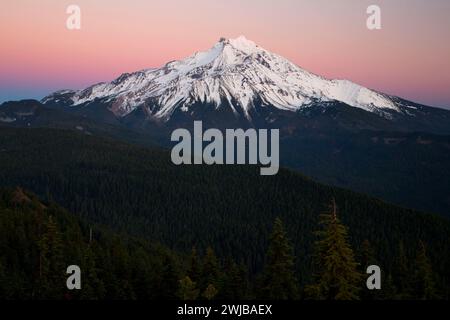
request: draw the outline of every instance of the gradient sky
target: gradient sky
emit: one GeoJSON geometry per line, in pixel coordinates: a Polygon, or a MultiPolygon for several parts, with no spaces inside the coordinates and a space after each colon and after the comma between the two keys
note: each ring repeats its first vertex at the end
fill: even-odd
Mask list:
{"type": "Polygon", "coordinates": [[[309,71],[331,78],[345,78],[371,88],[430,105],[450,108],[450,0],[210,0],[2,0],[0,6],[0,101],[27,98],[41,98],[54,90],[66,88],[78,89],[102,81],[110,81],[122,73],[160,66],[171,60],[183,58],[196,51],[208,49],[222,37],[234,38],[242,34],[267,49],[282,55],[309,71]],[[371,4],[378,4],[382,10],[382,31],[369,31],[366,27],[366,8],[371,4]],[[71,3],[81,6],[82,18],[81,31],[66,30],[66,9],[71,3]]]}

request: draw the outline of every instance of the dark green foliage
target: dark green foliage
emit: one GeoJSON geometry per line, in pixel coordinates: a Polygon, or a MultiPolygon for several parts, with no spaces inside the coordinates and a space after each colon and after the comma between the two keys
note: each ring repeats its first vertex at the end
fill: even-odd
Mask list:
{"type": "Polygon", "coordinates": [[[180,283],[178,279],[182,278],[181,277],[181,273],[175,256],[168,254],[162,259],[162,272],[158,289],[156,290],[157,298],[164,299],[170,299],[172,300],[177,298],[176,294],[178,293],[180,283]]]}
{"type": "MultiPolygon", "coordinates": [[[[64,265],[62,264],[63,258],[63,254],[62,241],[59,229],[56,223],[50,214],[45,222],[43,226],[44,230],[38,242],[39,254],[39,276],[38,280],[39,284],[38,291],[38,296],[39,296],[45,299],[55,299],[62,296],[62,286],[57,284],[64,283],[64,265]]],[[[17,194],[20,191],[16,191],[17,194]]]]}
{"type": "Polygon", "coordinates": [[[359,299],[359,293],[361,289],[361,275],[358,271],[358,264],[355,260],[353,251],[348,242],[348,236],[346,227],[341,224],[337,216],[337,208],[333,198],[330,213],[321,215],[320,220],[321,229],[317,232],[318,239],[315,245],[314,262],[314,283],[308,287],[307,294],[314,299],[329,300],[355,300],[359,299]]]}
{"type": "Polygon", "coordinates": [[[362,273],[365,272],[368,266],[377,264],[377,259],[375,258],[375,254],[373,249],[370,243],[366,238],[362,243],[359,253],[359,258],[358,256],[360,263],[360,269],[362,273]]]}
{"type": "MultiPolygon", "coordinates": [[[[76,264],[88,269],[85,298],[176,298],[179,282],[188,274],[197,285],[201,297],[211,280],[216,283],[217,298],[242,295],[227,284],[227,263],[223,264],[221,259],[228,257],[243,266],[251,282],[246,296],[253,297],[253,278],[263,270],[272,223],[277,215],[285,222],[294,253],[298,260],[296,267],[300,288],[311,282],[311,264],[314,239],[313,232],[317,224],[317,214],[331,197],[335,197],[341,209],[339,217],[348,228],[350,245],[359,249],[366,238],[370,242],[374,256],[386,275],[392,274],[392,291],[399,295],[394,298],[414,297],[414,292],[403,294],[405,281],[401,277],[410,277],[413,271],[397,272],[397,259],[403,255],[406,266],[414,265],[417,253],[409,246],[402,255],[397,244],[402,240],[407,244],[416,243],[418,238],[427,243],[427,257],[432,267],[437,292],[442,292],[447,299],[450,285],[450,256],[442,253],[450,252],[450,224],[448,220],[437,216],[390,205],[375,199],[341,189],[324,186],[291,171],[281,170],[278,175],[271,177],[260,177],[258,168],[245,166],[189,166],[179,167],[172,165],[168,153],[155,149],[140,148],[113,140],[93,137],[68,131],[44,129],[0,129],[0,185],[13,187],[20,186],[37,194],[47,203],[44,215],[38,207],[33,215],[1,213],[4,218],[0,224],[0,280],[15,288],[12,296],[10,292],[3,293],[5,297],[38,297],[39,244],[50,215],[54,220],[63,244],[63,255],[73,257],[63,265],[76,264]],[[210,245],[217,255],[217,277],[203,270],[205,250],[210,245]],[[189,269],[188,254],[194,244],[200,253],[198,260],[202,266],[189,269]],[[75,215],[55,214],[59,209],[52,202],[57,202],[75,215]],[[105,232],[94,226],[93,241],[89,242],[90,226],[102,225],[112,231],[105,232]],[[167,278],[171,289],[163,288],[167,278]],[[83,223],[71,222],[79,218],[83,223]],[[154,245],[158,242],[167,247],[154,245]]],[[[70,292],[68,298],[80,298],[76,293],[70,292]]]]}
{"type": "Polygon", "coordinates": [[[416,265],[416,270],[414,282],[415,289],[414,287],[415,296],[417,299],[428,300],[439,298],[438,297],[436,290],[434,281],[434,277],[431,265],[427,256],[426,249],[424,243],[420,240],[419,247],[417,252],[416,265]]]}
{"type": "Polygon", "coordinates": [[[205,255],[202,267],[202,271],[199,283],[199,287],[202,292],[208,288],[211,284],[214,288],[214,290],[219,292],[223,286],[223,276],[219,262],[212,248],[208,247],[205,255]]]}
{"type": "Polygon", "coordinates": [[[394,259],[393,276],[394,281],[393,284],[395,287],[397,292],[396,299],[411,299],[413,294],[411,285],[413,280],[412,275],[411,260],[407,257],[403,241],[400,241],[399,244],[398,256],[394,259]]]}
{"type": "Polygon", "coordinates": [[[399,205],[429,212],[439,213],[450,218],[450,205],[448,194],[450,187],[450,150],[448,146],[450,142],[450,135],[442,136],[423,133],[409,133],[385,131],[374,131],[370,130],[353,132],[334,130],[311,130],[305,129],[281,141],[280,158],[283,166],[295,169],[325,184],[346,188],[374,196],[399,205]]]}
{"type": "Polygon", "coordinates": [[[238,265],[232,258],[228,258],[225,264],[224,269],[224,275],[223,288],[220,294],[220,299],[231,300],[242,300],[251,298],[250,293],[250,286],[246,267],[242,265],[238,265]]]}
{"type": "Polygon", "coordinates": [[[197,283],[200,279],[201,275],[201,263],[198,256],[197,251],[194,247],[189,258],[188,277],[193,281],[197,283]]]}
{"type": "Polygon", "coordinates": [[[116,299],[155,298],[151,294],[157,293],[159,288],[163,290],[161,294],[167,297],[175,295],[173,284],[178,282],[179,273],[171,272],[179,267],[178,257],[166,249],[124,236],[119,237],[106,230],[96,227],[91,242],[87,225],[68,213],[63,209],[52,204],[44,204],[35,197],[19,189],[13,190],[0,190],[0,278],[0,299],[116,299]],[[69,291],[66,287],[66,268],[70,265],[79,265],[82,273],[82,290],[69,291]],[[170,263],[166,260],[172,256],[170,263]]]}
{"type": "Polygon", "coordinates": [[[384,286],[382,291],[376,290],[369,290],[366,286],[362,286],[360,293],[361,300],[369,300],[382,299],[384,298],[383,294],[387,285],[388,281],[386,277],[385,272],[383,272],[384,266],[380,266],[380,264],[376,258],[374,250],[369,242],[366,238],[362,243],[357,256],[357,261],[359,262],[359,266],[358,270],[361,274],[366,275],[367,273],[367,268],[372,265],[376,265],[380,267],[382,275],[382,281],[381,281],[384,286]]]}
{"type": "Polygon", "coordinates": [[[288,239],[281,220],[276,218],[273,228],[273,230],[269,240],[270,242],[266,258],[266,263],[261,278],[259,298],[270,299],[278,299],[282,300],[298,298],[298,281],[295,275],[295,265],[293,251],[288,239]]]}

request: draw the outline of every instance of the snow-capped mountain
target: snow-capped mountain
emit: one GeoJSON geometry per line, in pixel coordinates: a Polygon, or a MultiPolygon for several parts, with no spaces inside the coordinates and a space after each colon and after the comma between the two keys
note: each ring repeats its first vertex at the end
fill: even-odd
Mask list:
{"type": "Polygon", "coordinates": [[[287,111],[298,111],[314,104],[337,101],[353,107],[358,108],[389,118],[392,112],[406,113],[408,109],[417,108],[406,104],[402,100],[374,91],[346,80],[329,80],[309,72],[280,56],[270,52],[242,36],[235,39],[221,39],[209,51],[198,52],[183,60],[169,62],[161,68],[144,70],[132,73],[126,73],[109,83],[99,83],[80,91],[64,90],[53,93],[42,100],[43,104],[58,104],[66,106],[79,106],[88,107],[93,101],[105,103],[111,112],[118,117],[125,117],[138,108],[142,109],[148,117],[158,120],[168,121],[175,112],[192,113],[192,105],[205,102],[209,108],[224,109],[232,111],[237,117],[242,116],[251,122],[255,109],[269,107],[287,111]]]}

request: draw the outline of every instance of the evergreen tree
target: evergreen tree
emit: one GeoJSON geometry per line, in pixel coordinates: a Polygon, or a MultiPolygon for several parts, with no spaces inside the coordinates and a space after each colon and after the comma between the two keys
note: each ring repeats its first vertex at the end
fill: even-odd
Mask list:
{"type": "Polygon", "coordinates": [[[220,291],[222,284],[222,274],[218,260],[212,248],[208,247],[206,251],[206,254],[204,258],[202,269],[202,275],[200,281],[201,285],[199,289],[204,290],[210,285],[214,286],[215,290],[220,291]]]}
{"type": "Polygon", "coordinates": [[[103,282],[99,279],[98,275],[99,271],[95,259],[95,254],[93,250],[94,245],[96,244],[92,243],[87,245],[84,251],[84,258],[82,270],[83,270],[83,281],[81,293],[81,298],[87,300],[100,299],[104,298],[105,294],[105,288],[103,282]]]}
{"type": "Polygon", "coordinates": [[[261,279],[260,290],[260,297],[266,299],[294,299],[298,298],[298,281],[295,275],[293,250],[286,235],[281,219],[276,218],[271,236],[270,237],[270,242],[266,258],[266,262],[261,279]]]}
{"type": "Polygon", "coordinates": [[[111,292],[112,296],[109,298],[116,299],[134,299],[135,297],[134,291],[132,287],[132,283],[130,280],[131,275],[130,272],[131,270],[130,265],[130,258],[129,253],[125,245],[119,237],[114,240],[111,252],[111,257],[114,261],[115,273],[119,275],[116,279],[112,285],[112,290],[106,290],[111,292]]]}
{"type": "Polygon", "coordinates": [[[193,247],[191,253],[189,260],[188,275],[191,280],[195,282],[198,282],[200,278],[201,274],[201,264],[198,257],[197,251],[195,247],[193,247]]]}
{"type": "Polygon", "coordinates": [[[174,258],[170,254],[166,254],[163,261],[163,268],[159,290],[158,289],[159,298],[172,300],[177,298],[177,294],[179,287],[179,283],[177,279],[179,279],[180,273],[179,268],[174,258]]]}
{"type": "Polygon", "coordinates": [[[394,260],[393,276],[394,286],[396,287],[397,293],[396,299],[410,299],[412,296],[412,291],[411,284],[413,280],[411,274],[412,273],[408,259],[404,248],[403,241],[400,241],[399,246],[398,257],[394,260]]]}
{"type": "Polygon", "coordinates": [[[366,239],[362,242],[360,251],[358,256],[360,264],[361,272],[365,273],[367,269],[368,266],[373,265],[377,265],[377,261],[375,257],[375,254],[372,247],[370,243],[367,239],[366,239]]]}
{"type": "Polygon", "coordinates": [[[199,291],[196,287],[196,283],[191,280],[189,276],[187,276],[180,280],[179,281],[179,287],[177,295],[181,300],[196,300],[199,295],[199,291]]]}
{"type": "Polygon", "coordinates": [[[41,298],[48,299],[62,299],[65,286],[64,275],[65,277],[65,270],[63,262],[63,248],[61,236],[57,223],[54,220],[52,216],[49,216],[45,228],[46,229],[39,243],[40,254],[39,259],[39,294],[41,298]]]}
{"type": "Polygon", "coordinates": [[[415,297],[418,299],[429,300],[438,298],[436,291],[431,264],[427,256],[425,244],[420,240],[416,260],[416,271],[414,285],[415,297]]]}
{"type": "Polygon", "coordinates": [[[317,299],[328,300],[355,300],[359,299],[359,293],[361,286],[361,275],[358,269],[358,265],[355,260],[353,251],[348,242],[347,228],[339,221],[337,214],[337,208],[334,198],[330,207],[331,212],[320,216],[320,224],[322,228],[317,233],[318,239],[315,244],[314,263],[314,284],[310,285],[306,290],[309,297],[317,299]]]}
{"type": "Polygon", "coordinates": [[[223,288],[221,292],[220,297],[226,300],[242,300],[247,298],[248,286],[248,281],[247,276],[246,269],[243,265],[238,265],[230,258],[228,258],[225,265],[225,271],[224,275],[223,288]]]}
{"type": "Polygon", "coordinates": [[[392,275],[389,273],[382,281],[382,290],[381,295],[382,299],[387,300],[392,300],[396,299],[397,295],[397,288],[395,287],[392,275]]]}

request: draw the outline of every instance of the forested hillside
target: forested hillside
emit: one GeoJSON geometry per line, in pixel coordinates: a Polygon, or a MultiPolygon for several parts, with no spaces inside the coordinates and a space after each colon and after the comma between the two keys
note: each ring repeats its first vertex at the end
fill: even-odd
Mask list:
{"type": "MultiPolygon", "coordinates": [[[[261,127],[276,128],[280,129],[280,161],[282,166],[295,170],[324,184],[341,187],[380,198],[392,203],[423,211],[436,213],[450,217],[450,140],[446,111],[437,109],[425,116],[433,118],[425,124],[420,122],[421,115],[416,118],[407,116],[411,126],[399,120],[392,121],[341,103],[326,103],[325,105],[307,108],[294,116],[289,112],[282,112],[283,116],[269,125],[257,121],[251,125],[245,122],[239,123],[238,128],[261,127]]],[[[160,146],[168,149],[171,147],[170,136],[173,130],[180,127],[193,129],[192,119],[184,119],[184,111],[173,124],[149,122],[143,110],[137,110],[123,119],[118,119],[104,106],[95,102],[83,107],[65,107],[49,104],[44,105],[34,100],[9,101],[0,106],[0,119],[15,119],[15,121],[0,122],[0,127],[31,128],[49,128],[74,130],[87,135],[104,136],[142,146],[160,146]]],[[[236,127],[235,116],[228,117],[216,110],[214,104],[207,105],[199,104],[194,107],[202,116],[195,119],[202,120],[203,128],[216,128],[223,129],[236,127]]]]}
{"type": "MultiPolygon", "coordinates": [[[[336,211],[322,215],[322,222],[327,221],[315,246],[315,256],[321,263],[313,268],[314,272],[309,284],[301,286],[296,259],[281,220],[277,218],[273,226],[262,272],[253,277],[245,265],[236,263],[231,257],[221,260],[209,246],[203,255],[193,248],[189,255],[172,251],[165,247],[140,238],[114,233],[107,228],[89,224],[72,215],[54,203],[44,203],[32,194],[18,188],[0,190],[0,299],[41,299],[50,300],[109,299],[178,299],[182,300],[241,299],[393,299],[434,299],[445,298],[445,291],[434,282],[439,278],[432,270],[423,242],[417,250],[417,257],[412,262],[416,269],[410,273],[389,275],[383,272],[383,291],[369,291],[364,287],[363,270],[367,264],[377,263],[369,243],[365,241],[355,260],[355,255],[347,241],[347,231],[336,216],[336,211]],[[79,266],[82,272],[81,290],[69,290],[65,285],[68,275],[65,271],[69,265],[79,266]],[[326,265],[326,261],[343,252],[348,252],[338,260],[338,268],[345,271],[335,275],[320,266],[326,265]]],[[[407,268],[405,257],[401,255],[402,262],[398,268],[407,268]]]]}
{"type": "MultiPolygon", "coordinates": [[[[18,186],[37,193],[46,202],[59,203],[75,215],[63,213],[67,220],[82,218],[85,226],[74,232],[64,229],[65,223],[60,222],[59,227],[62,238],[72,234],[81,241],[74,247],[86,245],[86,224],[103,224],[115,232],[124,232],[131,237],[139,237],[141,242],[161,243],[182,256],[189,254],[194,246],[202,255],[210,245],[224,267],[229,257],[247,273],[252,284],[262,280],[257,275],[265,272],[268,259],[269,236],[277,216],[285,225],[286,238],[290,239],[293,249],[295,273],[302,297],[306,297],[303,288],[321,278],[315,275],[312,258],[320,214],[326,211],[332,198],[336,199],[338,218],[348,229],[348,240],[359,262],[363,252],[370,251],[372,259],[377,261],[391,283],[392,297],[422,297],[410,287],[406,288],[405,283],[416,283],[403,278],[416,275],[418,250],[423,244],[433,272],[433,279],[440,296],[448,298],[450,261],[450,222],[444,218],[394,206],[363,195],[319,184],[299,174],[284,169],[274,177],[260,176],[258,168],[243,166],[193,166],[177,167],[171,164],[169,154],[163,151],[133,146],[115,140],[90,136],[80,133],[50,129],[13,129],[0,128],[0,185],[14,187],[18,186]]],[[[98,255],[109,257],[108,251],[115,241],[109,240],[98,250],[98,255]]],[[[163,253],[145,247],[150,260],[166,253],[167,249],[161,249],[163,253]]],[[[17,236],[32,234],[10,226],[17,236]]],[[[5,248],[11,247],[11,242],[3,238],[0,243],[5,248]]],[[[36,226],[35,220],[25,214],[29,226],[36,226]]],[[[146,257],[135,260],[137,264],[147,265],[146,257]]],[[[8,210],[7,221],[18,218],[8,210]]],[[[100,259],[97,266],[108,265],[109,261],[100,259]]],[[[321,292],[309,290],[313,296],[321,292]]],[[[18,255],[23,254],[22,249],[16,249],[18,255]]],[[[188,279],[183,284],[189,287],[188,279]]],[[[27,265],[17,261],[16,265],[27,265]]],[[[143,251],[136,249],[138,255],[143,251]]]]}

